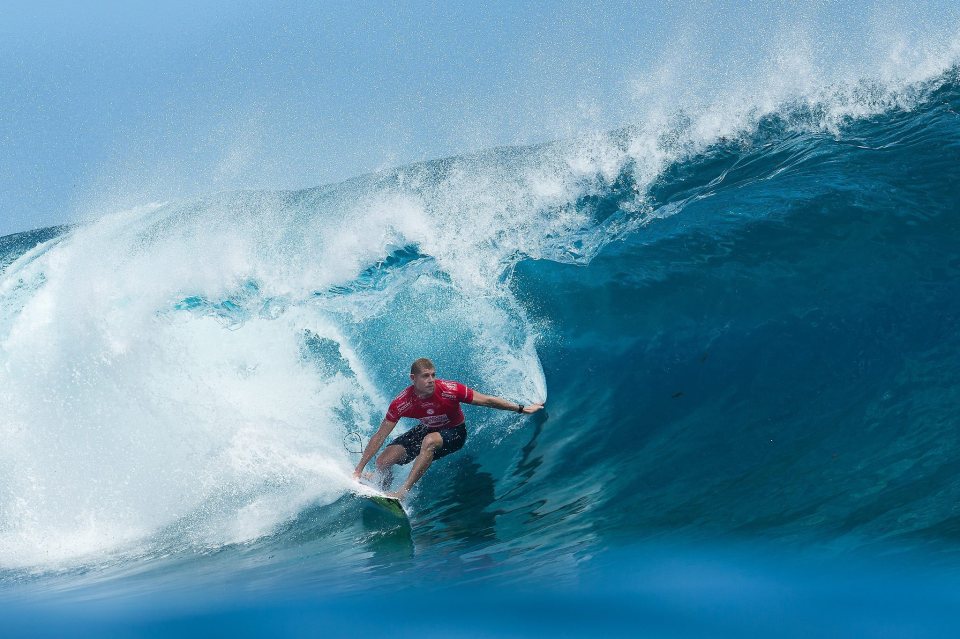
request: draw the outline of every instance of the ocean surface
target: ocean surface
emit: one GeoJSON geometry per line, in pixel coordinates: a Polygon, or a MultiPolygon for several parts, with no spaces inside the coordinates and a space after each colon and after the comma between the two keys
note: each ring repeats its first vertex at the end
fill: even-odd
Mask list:
{"type": "Polygon", "coordinates": [[[376,632],[394,636],[955,636],[960,624],[960,420],[960,71],[954,66],[911,82],[858,81],[768,104],[718,112],[680,108],[658,120],[531,147],[507,147],[408,166],[302,191],[233,192],[115,212],[92,222],[0,237],[0,621],[11,636],[337,636],[376,632]],[[404,388],[412,359],[433,358],[440,376],[523,403],[546,401],[546,410],[531,417],[466,406],[469,437],[463,450],[434,464],[408,501],[409,527],[371,516],[349,475],[392,397],[404,388]]]}

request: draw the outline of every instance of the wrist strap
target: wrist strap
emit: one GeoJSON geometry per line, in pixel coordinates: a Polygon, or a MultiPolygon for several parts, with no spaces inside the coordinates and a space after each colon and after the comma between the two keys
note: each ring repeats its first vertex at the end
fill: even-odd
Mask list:
{"type": "Polygon", "coordinates": [[[516,412],[521,413],[523,413],[524,407],[524,405],[520,404],[518,404],[518,407],[516,412]]]}

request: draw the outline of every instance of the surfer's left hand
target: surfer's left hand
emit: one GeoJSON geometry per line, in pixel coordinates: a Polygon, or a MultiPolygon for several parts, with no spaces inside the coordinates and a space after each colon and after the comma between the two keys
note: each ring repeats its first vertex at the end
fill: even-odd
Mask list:
{"type": "Polygon", "coordinates": [[[544,408],[544,404],[542,403],[535,404],[525,405],[522,410],[523,414],[532,414],[544,408]]]}

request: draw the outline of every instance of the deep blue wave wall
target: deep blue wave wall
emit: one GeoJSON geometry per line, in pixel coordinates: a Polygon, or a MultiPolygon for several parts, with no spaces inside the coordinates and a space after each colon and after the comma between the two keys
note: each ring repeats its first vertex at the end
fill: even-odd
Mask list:
{"type": "Polygon", "coordinates": [[[806,543],[955,540],[960,532],[955,506],[960,481],[953,470],[957,453],[958,321],[960,307],[960,93],[950,81],[915,110],[894,112],[846,124],[838,134],[788,131],[777,118],[766,120],[752,138],[715,145],[706,153],[668,171],[651,190],[654,208],[680,206],[681,210],[610,246],[586,267],[531,261],[519,265],[514,286],[556,333],[542,351],[553,400],[547,430],[577,433],[549,481],[554,487],[591,474],[610,478],[594,498],[605,503],[592,526],[615,537],[684,536],[771,536],[806,543]]]}

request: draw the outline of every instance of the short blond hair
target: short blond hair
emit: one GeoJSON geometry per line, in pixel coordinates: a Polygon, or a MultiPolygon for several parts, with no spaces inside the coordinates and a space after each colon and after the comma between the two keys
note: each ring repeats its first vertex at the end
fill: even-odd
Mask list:
{"type": "Polygon", "coordinates": [[[426,370],[437,370],[431,360],[427,358],[419,358],[412,363],[411,368],[411,375],[416,375],[426,370]]]}

